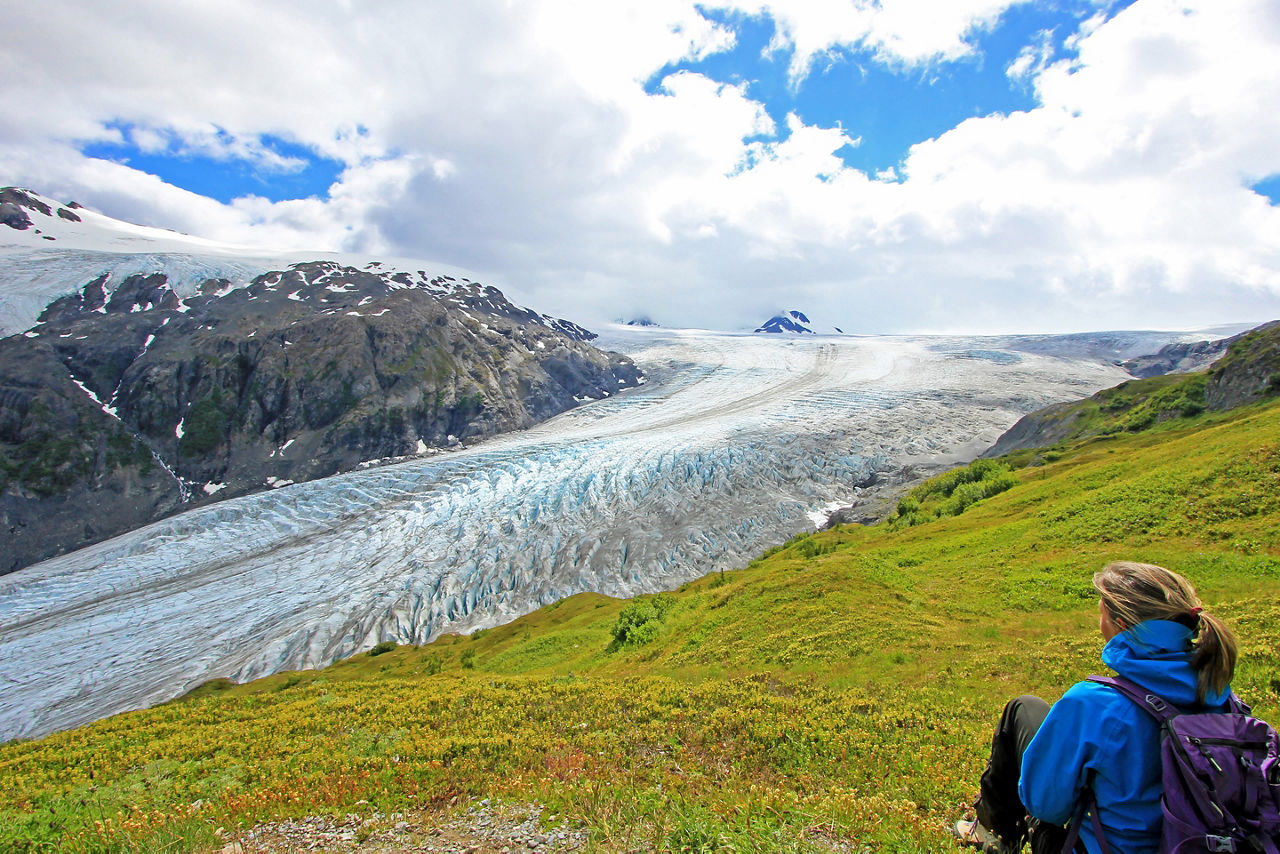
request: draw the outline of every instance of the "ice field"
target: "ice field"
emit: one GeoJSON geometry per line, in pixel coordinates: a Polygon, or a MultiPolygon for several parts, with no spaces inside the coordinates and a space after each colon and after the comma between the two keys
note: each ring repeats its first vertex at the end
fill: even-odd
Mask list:
{"type": "MultiPolygon", "coordinates": [[[[874,471],[939,465],[975,457],[1021,416],[1048,403],[1085,396],[1128,376],[1079,344],[1056,351],[1051,339],[1017,350],[1012,340],[926,337],[768,336],[617,327],[598,344],[630,354],[650,377],[642,388],[582,406],[540,426],[464,449],[292,486],[191,511],[87,549],[0,578],[0,739],[37,736],[172,698],[216,676],[244,680],[287,669],[318,667],[386,640],[409,644],[498,624],[582,590],[622,596],[668,589],[708,572],[741,567],[762,550],[814,525],[810,513],[857,496],[856,484],[874,471]]],[[[1143,339],[1133,348],[1149,353],[1162,344],[1143,339]]]]}

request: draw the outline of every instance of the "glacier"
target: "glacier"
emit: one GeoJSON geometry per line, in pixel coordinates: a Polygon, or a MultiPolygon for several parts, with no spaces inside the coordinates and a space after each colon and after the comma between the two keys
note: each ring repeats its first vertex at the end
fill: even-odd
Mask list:
{"type": "Polygon", "coordinates": [[[1129,341],[1130,352],[1086,353],[1074,339],[1069,355],[1057,355],[1050,340],[909,336],[767,336],[617,326],[597,343],[629,354],[649,376],[648,384],[582,406],[528,430],[427,457],[292,485],[190,511],[97,545],[0,577],[0,739],[32,738],[173,698],[216,676],[242,681],[285,670],[320,667],[384,641],[425,643],[445,632],[468,632],[502,623],[583,590],[621,597],[667,589],[710,572],[740,568],[764,549],[812,526],[820,509],[852,500],[871,474],[897,468],[924,473],[975,457],[1023,414],[1056,401],[1079,398],[1129,378],[1110,358],[1152,351],[1177,336],[1142,334],[1129,341]]]}

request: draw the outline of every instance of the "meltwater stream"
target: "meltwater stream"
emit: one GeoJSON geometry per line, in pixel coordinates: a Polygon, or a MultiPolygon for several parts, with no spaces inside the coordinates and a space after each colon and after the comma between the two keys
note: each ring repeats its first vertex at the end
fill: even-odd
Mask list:
{"type": "Polygon", "coordinates": [[[626,351],[650,374],[650,384],[614,398],[590,403],[530,430],[493,439],[468,449],[292,486],[195,510],[92,547],[0,578],[0,740],[40,735],[172,698],[213,677],[245,680],[283,670],[321,666],[385,640],[422,643],[440,634],[500,624],[565,596],[588,590],[620,597],[670,588],[711,571],[741,567],[761,550],[813,525],[808,515],[826,504],[853,499],[856,483],[882,467],[964,460],[975,456],[1021,415],[1051,402],[1080,397],[1125,379],[1122,369],[1097,361],[999,349],[972,339],[839,337],[798,339],[691,332],[615,330],[607,346],[626,351]]]}

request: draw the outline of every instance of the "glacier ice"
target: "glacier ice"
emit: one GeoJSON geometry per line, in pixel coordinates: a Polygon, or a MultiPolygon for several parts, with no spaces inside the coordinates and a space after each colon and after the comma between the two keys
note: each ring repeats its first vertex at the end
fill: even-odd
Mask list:
{"type": "Polygon", "coordinates": [[[408,643],[499,624],[568,595],[589,590],[619,597],[667,589],[709,572],[740,567],[765,548],[811,526],[810,513],[851,496],[852,485],[885,465],[930,465],[973,458],[1024,413],[1055,401],[1081,397],[1127,378],[1121,369],[1096,359],[1007,350],[991,339],[858,337],[796,339],[618,327],[601,342],[631,355],[651,378],[646,385],[577,408],[535,428],[441,454],[280,488],[195,510],[0,578],[0,738],[33,737],[172,698],[213,677],[245,680],[287,669],[319,667],[385,640],[408,643]]]}

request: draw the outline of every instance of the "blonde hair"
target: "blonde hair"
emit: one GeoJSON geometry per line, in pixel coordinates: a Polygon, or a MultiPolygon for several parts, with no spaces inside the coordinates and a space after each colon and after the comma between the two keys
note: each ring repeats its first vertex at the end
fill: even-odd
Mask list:
{"type": "Polygon", "coordinates": [[[1230,629],[1217,617],[1207,612],[1190,582],[1178,574],[1157,565],[1125,561],[1110,563],[1093,576],[1093,584],[1112,620],[1127,631],[1145,620],[1158,619],[1182,623],[1192,631],[1194,655],[1192,665],[1197,672],[1197,701],[1202,703],[1209,692],[1220,693],[1227,689],[1233,676],[1237,655],[1237,641],[1230,629]]]}

